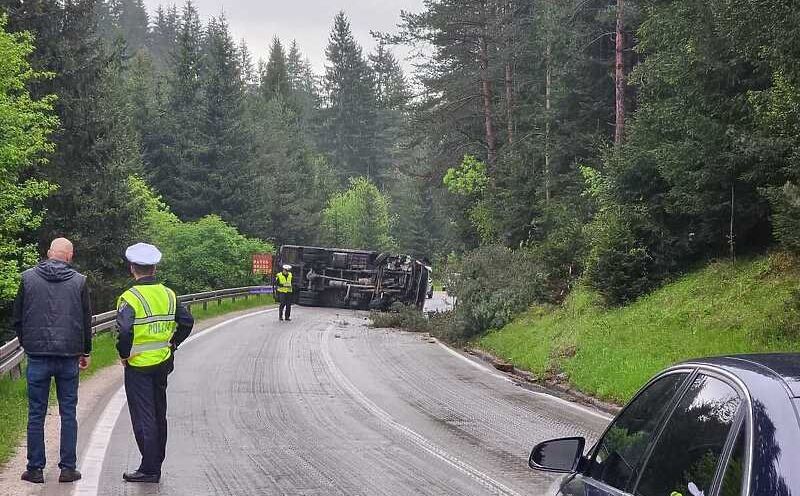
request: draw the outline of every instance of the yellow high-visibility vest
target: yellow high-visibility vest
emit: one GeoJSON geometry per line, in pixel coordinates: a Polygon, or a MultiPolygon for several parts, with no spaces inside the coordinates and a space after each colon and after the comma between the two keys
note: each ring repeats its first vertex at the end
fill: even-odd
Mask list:
{"type": "Polygon", "coordinates": [[[122,294],[118,301],[117,310],[126,302],[134,311],[133,344],[128,362],[129,365],[140,367],[157,365],[169,359],[172,353],[170,341],[177,327],[175,319],[177,303],[177,297],[172,290],[161,284],[136,285],[122,294]]]}
{"type": "Polygon", "coordinates": [[[278,285],[277,291],[280,293],[293,293],[292,285],[293,275],[291,272],[285,275],[281,272],[277,274],[276,278],[278,285]]]}

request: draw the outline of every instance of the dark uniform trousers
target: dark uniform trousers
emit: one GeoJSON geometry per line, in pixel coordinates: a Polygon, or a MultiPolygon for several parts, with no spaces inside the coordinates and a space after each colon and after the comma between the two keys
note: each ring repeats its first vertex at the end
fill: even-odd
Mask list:
{"type": "Polygon", "coordinates": [[[290,319],[291,315],[291,311],[293,299],[293,293],[284,293],[278,292],[279,310],[279,317],[282,318],[290,319]]]}
{"type": "Polygon", "coordinates": [[[138,472],[151,475],[161,475],[161,468],[165,459],[167,438],[167,377],[174,369],[174,360],[171,356],[166,362],[153,367],[137,368],[126,364],[124,376],[125,388],[134,434],[142,459],[138,472]]]}

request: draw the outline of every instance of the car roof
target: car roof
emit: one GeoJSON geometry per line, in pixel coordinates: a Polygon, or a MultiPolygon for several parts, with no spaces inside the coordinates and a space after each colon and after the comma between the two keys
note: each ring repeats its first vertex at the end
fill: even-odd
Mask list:
{"type": "Polygon", "coordinates": [[[738,373],[745,370],[752,371],[757,368],[767,377],[771,377],[776,381],[783,381],[793,397],[800,397],[800,353],[766,353],[762,354],[747,354],[705,358],[687,361],[683,363],[690,365],[705,365],[721,368],[739,377],[738,373]]]}

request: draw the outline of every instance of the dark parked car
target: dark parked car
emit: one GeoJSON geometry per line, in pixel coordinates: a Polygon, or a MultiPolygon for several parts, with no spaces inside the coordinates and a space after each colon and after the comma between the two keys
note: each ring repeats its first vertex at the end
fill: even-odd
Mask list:
{"type": "Polygon", "coordinates": [[[529,464],[533,469],[567,474],[558,494],[568,496],[800,496],[800,354],[765,354],[733,356],[689,361],[666,370],[649,382],[612,422],[597,444],[584,456],[585,439],[579,437],[554,440],[539,444],[532,451],[529,464]]]}

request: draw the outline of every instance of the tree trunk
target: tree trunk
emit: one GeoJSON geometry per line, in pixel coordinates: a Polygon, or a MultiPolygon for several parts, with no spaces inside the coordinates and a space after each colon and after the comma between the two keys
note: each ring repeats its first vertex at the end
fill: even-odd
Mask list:
{"type": "Polygon", "coordinates": [[[514,82],[513,75],[513,62],[509,60],[506,64],[505,75],[506,94],[507,116],[507,140],[509,145],[513,145],[514,141],[514,122],[513,118],[514,96],[514,90],[513,86],[514,82]]]}
{"type": "Polygon", "coordinates": [[[505,77],[507,124],[507,141],[509,145],[513,145],[514,141],[514,120],[513,116],[514,110],[514,75],[515,51],[513,7],[512,0],[508,0],[506,4],[505,27],[508,34],[506,38],[506,52],[505,77]]]}
{"type": "Polygon", "coordinates": [[[544,168],[545,190],[545,197],[546,203],[549,203],[551,197],[550,174],[551,176],[550,163],[550,151],[551,147],[550,142],[551,123],[550,125],[551,115],[551,101],[552,69],[551,52],[552,50],[550,41],[548,41],[546,48],[546,80],[545,121],[545,163],[544,168]]]}
{"type": "Polygon", "coordinates": [[[492,85],[490,77],[489,68],[488,43],[485,32],[479,39],[480,52],[479,55],[481,86],[481,91],[483,103],[483,109],[485,125],[485,135],[487,147],[487,158],[490,165],[494,164],[496,157],[496,137],[494,128],[492,106],[492,85]]]}
{"type": "Polygon", "coordinates": [[[616,94],[615,101],[616,114],[615,137],[614,142],[617,147],[622,143],[624,135],[625,103],[625,78],[624,55],[624,0],[617,0],[616,40],[616,56],[615,79],[616,94]]]}

